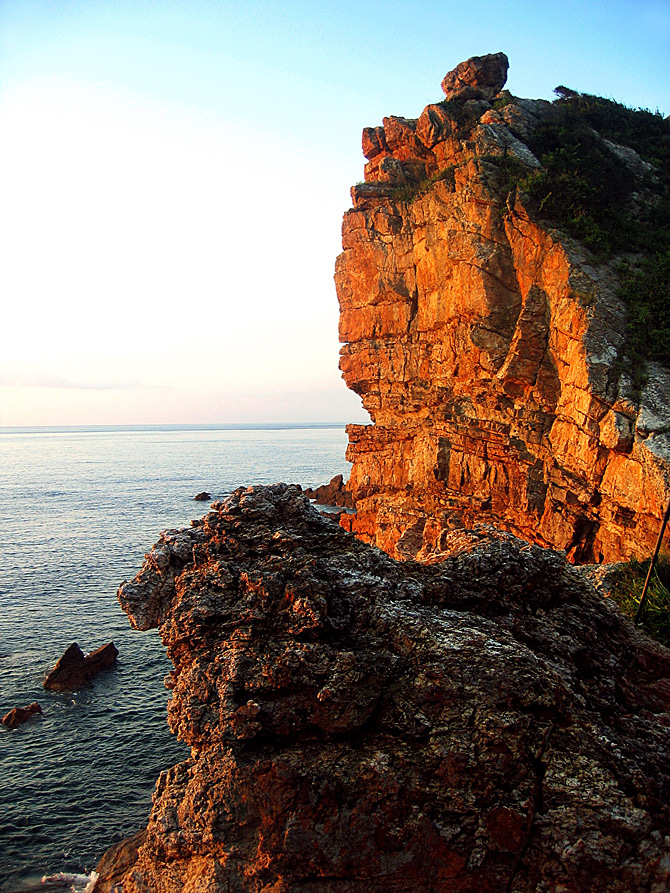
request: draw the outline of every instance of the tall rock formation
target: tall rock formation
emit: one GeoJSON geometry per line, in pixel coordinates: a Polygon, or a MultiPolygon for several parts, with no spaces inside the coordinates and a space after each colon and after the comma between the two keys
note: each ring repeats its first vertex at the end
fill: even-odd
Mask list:
{"type": "Polygon", "coordinates": [[[134,582],[122,584],[118,596],[135,628],[158,627],[175,667],[166,683],[173,691],[168,720],[173,731],[191,747],[191,758],[160,775],[147,831],[103,858],[97,890],[130,893],[389,893],[500,893],[584,893],[660,893],[670,882],[669,748],[670,652],[641,634],[558,553],[528,545],[505,534],[434,566],[397,562],[321,517],[298,488],[280,485],[239,490],[191,529],[163,533],[134,582]]]}
{"type": "MultiPolygon", "coordinates": [[[[341,369],[347,385],[359,394],[374,424],[349,426],[350,488],[358,517],[346,520],[358,536],[397,557],[431,560],[449,550],[455,531],[485,522],[540,544],[565,549],[573,562],[605,562],[649,553],[657,536],[669,483],[670,371],[653,364],[640,400],[616,363],[625,336],[625,309],[619,296],[614,263],[599,265],[584,247],[541,221],[540,211],[520,193],[508,199],[510,173],[531,173],[541,165],[525,142],[552,104],[500,95],[507,74],[507,57],[497,54],[463,62],[442,81],[446,99],[427,106],[416,121],[390,115],[380,127],[364,129],[365,182],[352,188],[353,207],[343,218],[343,252],[338,259],[335,276],[340,305],[341,369]]],[[[650,169],[633,151],[610,142],[607,149],[642,171],[650,169]]]]}

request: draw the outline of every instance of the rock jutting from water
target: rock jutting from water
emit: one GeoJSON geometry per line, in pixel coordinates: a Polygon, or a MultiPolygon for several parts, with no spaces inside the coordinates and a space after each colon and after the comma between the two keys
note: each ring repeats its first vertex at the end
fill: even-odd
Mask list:
{"type": "MultiPolygon", "coordinates": [[[[348,484],[358,516],[344,519],[357,535],[399,558],[428,559],[447,548],[452,530],[486,522],[543,545],[566,550],[572,562],[611,562],[652,553],[670,483],[670,369],[650,362],[640,395],[619,362],[626,335],[626,309],[619,293],[619,256],[605,263],[542,217],[542,205],[509,182],[540,177],[544,169],[528,144],[553,107],[548,101],[521,99],[503,91],[508,58],[500,53],[467,60],[444,78],[445,101],[428,104],[416,120],[392,115],[363,131],[365,182],[351,188],[353,208],[344,215],[342,245],[335,276],[340,308],[341,369],[347,386],[359,395],[374,424],[349,426],[348,458],[354,463],[348,484]]],[[[629,219],[637,222],[660,197],[647,188],[659,172],[630,148],[600,137],[587,129],[604,154],[625,169],[631,183],[629,219]]],[[[662,139],[670,139],[668,119],[662,139]]]]}
{"type": "Polygon", "coordinates": [[[54,667],[47,675],[43,683],[45,688],[57,691],[65,691],[77,689],[93,678],[97,674],[112,667],[115,663],[118,655],[118,651],[113,642],[107,643],[86,656],[75,641],[68,647],[54,667]]]}
{"type": "Polygon", "coordinates": [[[6,726],[10,729],[15,729],[26,722],[35,715],[42,715],[42,710],[39,702],[34,702],[25,707],[18,707],[11,710],[0,719],[0,723],[6,726]]]}
{"type": "MultiPolygon", "coordinates": [[[[505,533],[439,564],[400,563],[322,518],[297,487],[277,485],[237,491],[191,529],[166,531],[148,555],[139,576],[119,589],[119,599],[134,628],[158,627],[175,668],[165,682],[174,692],[167,713],[171,730],[191,748],[191,758],[160,775],[144,842],[120,882],[124,893],[176,893],[183,890],[325,893],[408,891],[559,891],[661,891],[670,882],[670,759],[670,652],[641,634],[558,553],[527,544],[505,533]]],[[[114,889],[102,871],[98,891],[114,889]]]]}

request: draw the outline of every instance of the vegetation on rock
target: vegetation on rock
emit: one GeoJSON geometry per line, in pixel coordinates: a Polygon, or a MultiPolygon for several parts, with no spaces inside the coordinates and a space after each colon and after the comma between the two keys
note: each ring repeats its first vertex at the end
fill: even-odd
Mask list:
{"type": "MultiPolygon", "coordinates": [[[[670,555],[665,554],[656,564],[653,572],[641,621],[642,628],[651,636],[666,645],[670,647],[670,555]]],[[[650,560],[642,561],[633,559],[621,566],[614,576],[611,595],[623,612],[632,618],[635,616],[649,568],[650,560]]]]}
{"type": "Polygon", "coordinates": [[[601,261],[624,253],[632,258],[621,266],[622,294],[629,311],[626,359],[639,389],[642,369],[645,360],[670,361],[670,188],[670,122],[659,113],[629,108],[612,100],[557,88],[558,97],[529,139],[529,146],[542,164],[542,169],[523,176],[515,175],[517,187],[536,199],[541,214],[589,248],[601,261]],[[632,149],[640,159],[625,150],[632,149]]]}

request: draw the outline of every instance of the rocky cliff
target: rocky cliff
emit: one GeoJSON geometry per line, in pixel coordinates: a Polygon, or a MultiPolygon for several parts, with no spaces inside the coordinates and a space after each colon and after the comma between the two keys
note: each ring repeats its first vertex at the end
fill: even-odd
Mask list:
{"type": "Polygon", "coordinates": [[[159,627],[173,664],[169,726],[191,749],[191,758],[160,776],[146,833],[104,859],[97,890],[158,893],[207,892],[389,893],[584,891],[663,891],[669,884],[670,654],[634,629],[608,601],[597,596],[562,555],[502,535],[433,566],[397,562],[321,517],[298,488],[279,485],[238,491],[190,529],[163,533],[134,582],[123,584],[118,594],[134,628],[159,627]]]}
{"type": "MultiPolygon", "coordinates": [[[[626,314],[616,273],[620,255],[603,264],[579,242],[544,221],[541,206],[509,183],[542,169],[528,143],[552,104],[516,98],[502,91],[507,73],[507,57],[497,54],[465,62],[443,79],[444,101],[428,105],[417,119],[386,117],[382,126],[364,129],[365,182],[352,188],[353,207],[343,218],[343,249],[335,270],[340,305],[341,367],[346,384],[361,396],[374,424],[349,426],[350,489],[358,512],[355,520],[345,519],[359,536],[397,557],[431,560],[448,550],[457,531],[486,522],[543,545],[566,549],[571,562],[607,562],[651,552],[667,498],[669,477],[670,371],[656,364],[649,365],[647,383],[639,395],[619,365],[626,332],[626,314]]],[[[630,218],[633,223],[645,176],[654,178],[654,169],[633,150],[599,137],[603,152],[631,169],[630,218]]]]}

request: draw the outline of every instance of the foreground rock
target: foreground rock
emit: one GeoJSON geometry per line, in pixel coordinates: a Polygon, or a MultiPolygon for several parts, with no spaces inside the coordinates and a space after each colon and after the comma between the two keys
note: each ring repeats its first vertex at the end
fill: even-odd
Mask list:
{"type": "MultiPolygon", "coordinates": [[[[463,62],[443,80],[447,101],[428,105],[417,119],[388,116],[381,126],[364,129],[365,182],[352,188],[353,208],[345,214],[335,280],[340,304],[341,371],[348,386],[359,395],[374,424],[349,426],[350,491],[358,514],[347,521],[359,536],[399,558],[430,559],[453,529],[487,522],[543,545],[564,549],[574,563],[619,561],[652,553],[667,499],[670,476],[670,370],[651,363],[641,397],[616,370],[626,328],[625,307],[618,296],[617,263],[603,267],[587,250],[549,225],[521,192],[508,196],[510,170],[532,178],[542,166],[526,143],[551,104],[496,94],[505,85],[507,58],[499,53],[463,62]]],[[[611,152],[644,164],[634,151],[605,141],[611,152]]]]}
{"type": "Polygon", "coordinates": [[[163,533],[134,582],[122,584],[118,597],[134,628],[158,627],[175,667],[166,683],[174,690],[168,713],[171,730],[192,748],[191,758],[160,775],[145,840],[123,881],[125,893],[195,891],[376,893],[446,891],[563,891],[662,891],[670,881],[670,715],[670,652],[638,633],[609,600],[601,599],[561,555],[500,534],[434,566],[399,563],[321,518],[298,488],[280,485],[237,491],[193,528],[163,533]]]}
{"type": "Polygon", "coordinates": [[[113,641],[88,654],[90,655],[85,655],[77,643],[72,643],[66,650],[44,681],[44,688],[59,691],[73,690],[80,687],[100,672],[109,669],[115,664],[118,653],[113,641]]]}
{"type": "Polygon", "coordinates": [[[4,715],[0,721],[4,725],[11,729],[16,728],[26,722],[35,715],[42,715],[42,709],[38,702],[34,702],[26,707],[14,708],[4,715]]]}

